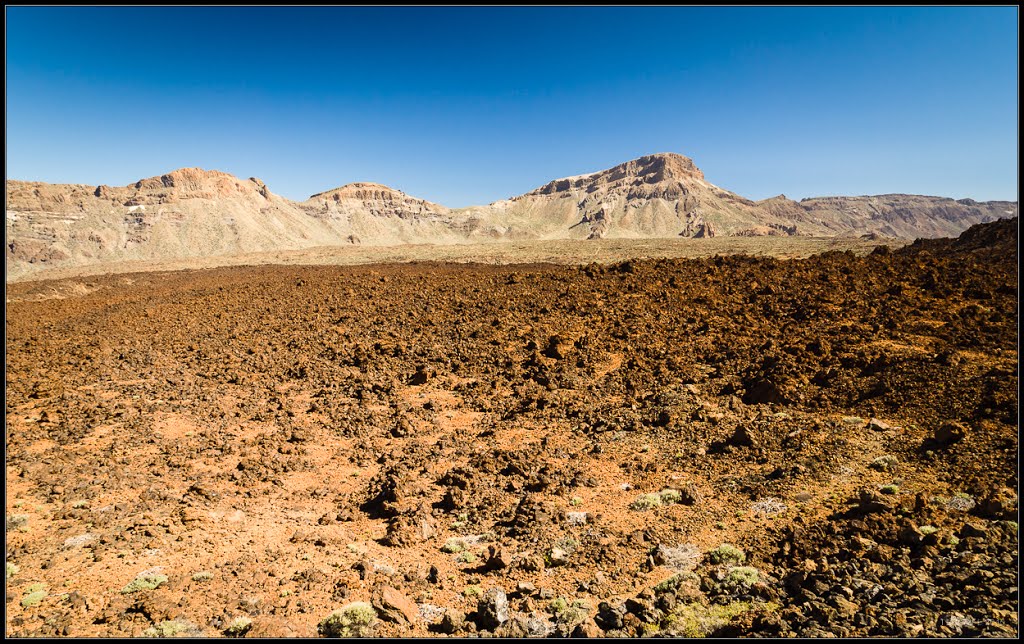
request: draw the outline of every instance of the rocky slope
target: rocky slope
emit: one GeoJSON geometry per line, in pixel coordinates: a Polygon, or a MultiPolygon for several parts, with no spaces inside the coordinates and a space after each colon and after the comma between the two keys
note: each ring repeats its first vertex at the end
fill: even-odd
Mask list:
{"type": "Polygon", "coordinates": [[[906,195],[814,198],[796,202],[782,196],[755,202],[709,183],[691,159],[673,153],[646,156],[599,172],[555,180],[524,195],[482,206],[453,210],[375,183],[353,183],[295,202],[274,194],[257,178],[242,180],[222,172],[186,168],[121,187],[52,184],[7,180],[6,185],[6,263],[9,279],[45,269],[130,260],[163,260],[360,243],[381,246],[409,243],[447,244],[485,240],[631,238],[790,235],[834,236],[863,234],[910,238],[957,235],[969,226],[1017,214],[1017,202],[986,202],[906,195]]]}

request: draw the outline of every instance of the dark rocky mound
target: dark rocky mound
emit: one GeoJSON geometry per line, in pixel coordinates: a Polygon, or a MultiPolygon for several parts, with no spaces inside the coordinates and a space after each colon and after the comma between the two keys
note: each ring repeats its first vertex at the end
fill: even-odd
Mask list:
{"type": "Polygon", "coordinates": [[[958,238],[918,239],[912,244],[900,251],[907,254],[916,254],[924,250],[933,253],[975,253],[996,254],[1016,258],[1018,239],[1018,217],[1001,219],[987,223],[976,224],[967,229],[958,238]]]}

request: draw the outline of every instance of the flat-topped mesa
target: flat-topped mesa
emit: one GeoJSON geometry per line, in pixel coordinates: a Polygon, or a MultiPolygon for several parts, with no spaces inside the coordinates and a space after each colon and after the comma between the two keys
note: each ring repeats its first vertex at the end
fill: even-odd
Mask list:
{"type": "Polygon", "coordinates": [[[391,201],[412,198],[400,191],[379,183],[369,182],[353,182],[333,189],[311,195],[307,201],[320,200],[328,200],[339,201],[346,199],[391,201]]]}
{"type": "Polygon", "coordinates": [[[320,208],[342,207],[363,208],[375,215],[395,214],[401,216],[429,213],[447,213],[449,209],[438,204],[411,196],[403,192],[378,183],[368,182],[354,182],[323,192],[312,195],[305,203],[320,208]]]}
{"type": "Polygon", "coordinates": [[[704,174],[690,158],[674,153],[659,153],[638,158],[602,171],[554,180],[535,190],[523,195],[523,197],[544,195],[581,190],[592,192],[600,188],[612,189],[645,187],[640,192],[650,192],[649,185],[667,184],[659,190],[653,191],[664,193],[666,197],[685,193],[685,185],[695,180],[704,182],[704,174]]]}

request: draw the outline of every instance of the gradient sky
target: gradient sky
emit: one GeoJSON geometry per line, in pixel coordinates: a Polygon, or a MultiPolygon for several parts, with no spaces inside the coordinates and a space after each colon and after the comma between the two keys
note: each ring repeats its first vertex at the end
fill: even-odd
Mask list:
{"type": "Polygon", "coordinates": [[[192,7],[7,7],[7,178],[65,183],[124,185],[180,167],[195,166],[262,178],[275,193],[297,200],[352,181],[376,181],[451,207],[486,203],[526,192],[555,178],[595,171],[656,151],[690,155],[713,183],[750,198],[907,193],[1016,201],[1018,193],[1018,7],[846,8],[566,7],[380,8],[192,7]]]}

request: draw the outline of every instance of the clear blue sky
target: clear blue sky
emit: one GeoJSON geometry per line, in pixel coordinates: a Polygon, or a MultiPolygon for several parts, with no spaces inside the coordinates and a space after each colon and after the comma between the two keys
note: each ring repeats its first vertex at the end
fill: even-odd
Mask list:
{"type": "Polygon", "coordinates": [[[122,185],[180,167],[195,166],[262,178],[277,193],[296,200],[351,181],[376,181],[452,207],[481,204],[526,192],[554,178],[599,170],[648,153],[671,151],[691,156],[711,182],[751,198],[897,192],[1016,201],[1018,161],[1018,7],[847,8],[566,7],[382,8],[7,7],[7,178],[53,182],[122,185]]]}

